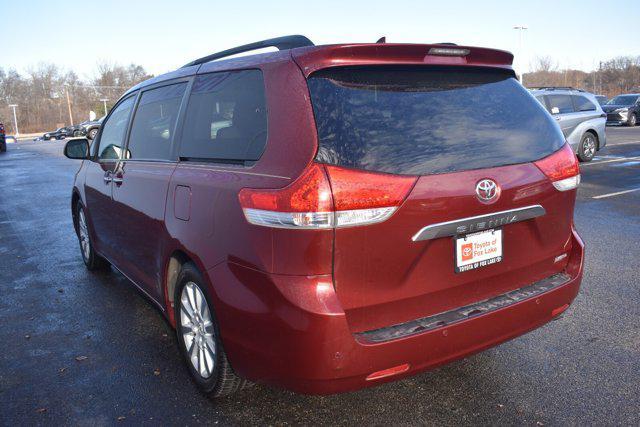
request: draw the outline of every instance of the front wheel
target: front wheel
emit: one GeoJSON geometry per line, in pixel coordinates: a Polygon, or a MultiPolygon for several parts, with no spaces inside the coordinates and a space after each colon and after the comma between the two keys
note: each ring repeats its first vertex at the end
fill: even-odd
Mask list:
{"type": "Polygon", "coordinates": [[[175,297],[175,308],[176,330],[179,346],[188,366],[192,377],[201,390],[214,397],[220,397],[232,394],[244,387],[248,382],[235,374],[228,360],[221,343],[219,330],[211,302],[200,274],[193,264],[186,263],[179,274],[175,297]]]}
{"type": "Polygon", "coordinates": [[[88,229],[87,222],[83,206],[79,202],[76,207],[77,229],[77,233],[83,260],[88,270],[92,271],[97,270],[102,270],[108,268],[110,264],[108,261],[96,253],[93,247],[88,229]]]}
{"type": "Polygon", "coordinates": [[[91,129],[88,134],[88,139],[93,140],[96,136],[98,132],[98,129],[91,129]]]}
{"type": "Polygon", "coordinates": [[[583,162],[588,162],[592,160],[595,155],[597,147],[596,137],[592,133],[588,132],[583,135],[581,140],[580,145],[578,149],[578,158],[583,162]]]}
{"type": "Polygon", "coordinates": [[[628,126],[632,127],[636,126],[637,122],[637,115],[634,113],[632,113],[629,117],[628,122],[628,126]]]}

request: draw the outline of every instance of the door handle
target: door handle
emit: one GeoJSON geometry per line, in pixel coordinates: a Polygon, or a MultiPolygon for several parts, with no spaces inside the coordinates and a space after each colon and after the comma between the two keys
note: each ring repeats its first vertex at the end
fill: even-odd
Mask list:
{"type": "Polygon", "coordinates": [[[111,183],[113,179],[112,177],[112,173],[111,171],[107,171],[104,176],[103,179],[104,183],[107,184],[111,183]]]}
{"type": "Polygon", "coordinates": [[[557,121],[560,121],[561,119],[561,117],[555,117],[556,122],[557,121]]]}
{"type": "Polygon", "coordinates": [[[117,186],[121,186],[123,182],[123,173],[121,172],[119,172],[115,174],[116,175],[112,178],[112,182],[116,184],[117,186]]]}

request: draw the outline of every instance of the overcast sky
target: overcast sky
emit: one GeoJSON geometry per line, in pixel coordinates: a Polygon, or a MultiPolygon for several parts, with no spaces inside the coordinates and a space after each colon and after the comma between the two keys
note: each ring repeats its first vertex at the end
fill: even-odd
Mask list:
{"type": "Polygon", "coordinates": [[[77,73],[84,78],[92,76],[99,60],[124,64],[135,63],[144,66],[150,73],[159,74],[176,68],[198,57],[237,45],[286,34],[304,34],[317,44],[348,42],[373,42],[384,35],[388,41],[417,43],[444,42],[501,48],[515,52],[517,64],[519,40],[514,25],[525,25],[530,28],[524,33],[524,71],[536,56],[551,56],[560,66],[590,70],[597,67],[598,61],[622,55],[640,55],[640,9],[632,0],[615,5],[601,0],[564,1],[558,0],[512,1],[408,1],[402,0],[368,1],[326,0],[266,1],[116,0],[111,1],[67,0],[0,0],[0,16],[4,22],[0,38],[0,66],[22,71],[40,62],[52,62],[77,73]]]}

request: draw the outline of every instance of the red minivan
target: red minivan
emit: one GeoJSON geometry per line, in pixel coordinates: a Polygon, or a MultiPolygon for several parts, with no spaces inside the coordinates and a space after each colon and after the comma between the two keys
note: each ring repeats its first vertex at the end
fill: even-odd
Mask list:
{"type": "Polygon", "coordinates": [[[288,36],[235,48],[197,60],[173,72],[147,81],[127,91],[108,115],[90,149],[87,139],[70,140],[64,150],[69,158],[84,159],[74,181],[71,208],[84,262],[90,270],[113,266],[132,281],[162,311],[177,331],[177,340],[193,378],[205,392],[222,397],[253,381],[281,386],[301,393],[326,394],[362,388],[409,376],[475,353],[537,328],[562,313],[576,297],[581,279],[584,246],[573,225],[573,210],[580,177],[577,160],[551,116],[515,79],[510,52],[445,44],[355,44],[315,46],[303,36],[288,36]],[[223,57],[273,45],[280,51],[241,57],[223,57]]]}

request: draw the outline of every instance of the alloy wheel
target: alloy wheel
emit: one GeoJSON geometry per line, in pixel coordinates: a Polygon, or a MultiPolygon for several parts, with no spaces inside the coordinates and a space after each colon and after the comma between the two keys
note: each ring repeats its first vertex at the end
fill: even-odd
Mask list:
{"type": "Polygon", "coordinates": [[[590,136],[586,136],[583,142],[583,151],[584,155],[588,158],[592,158],[595,154],[596,149],[596,145],[594,137],[590,136]]]}
{"type": "Polygon", "coordinates": [[[85,216],[83,210],[79,208],[78,217],[78,222],[79,236],[82,253],[86,261],[90,258],[90,249],[91,251],[89,236],[85,216]]]}
{"type": "Polygon", "coordinates": [[[194,369],[205,379],[211,377],[214,371],[216,358],[216,348],[214,327],[210,310],[208,306],[207,301],[202,291],[194,282],[191,281],[186,283],[181,292],[180,305],[180,325],[182,336],[184,342],[188,357],[194,369]]]}

